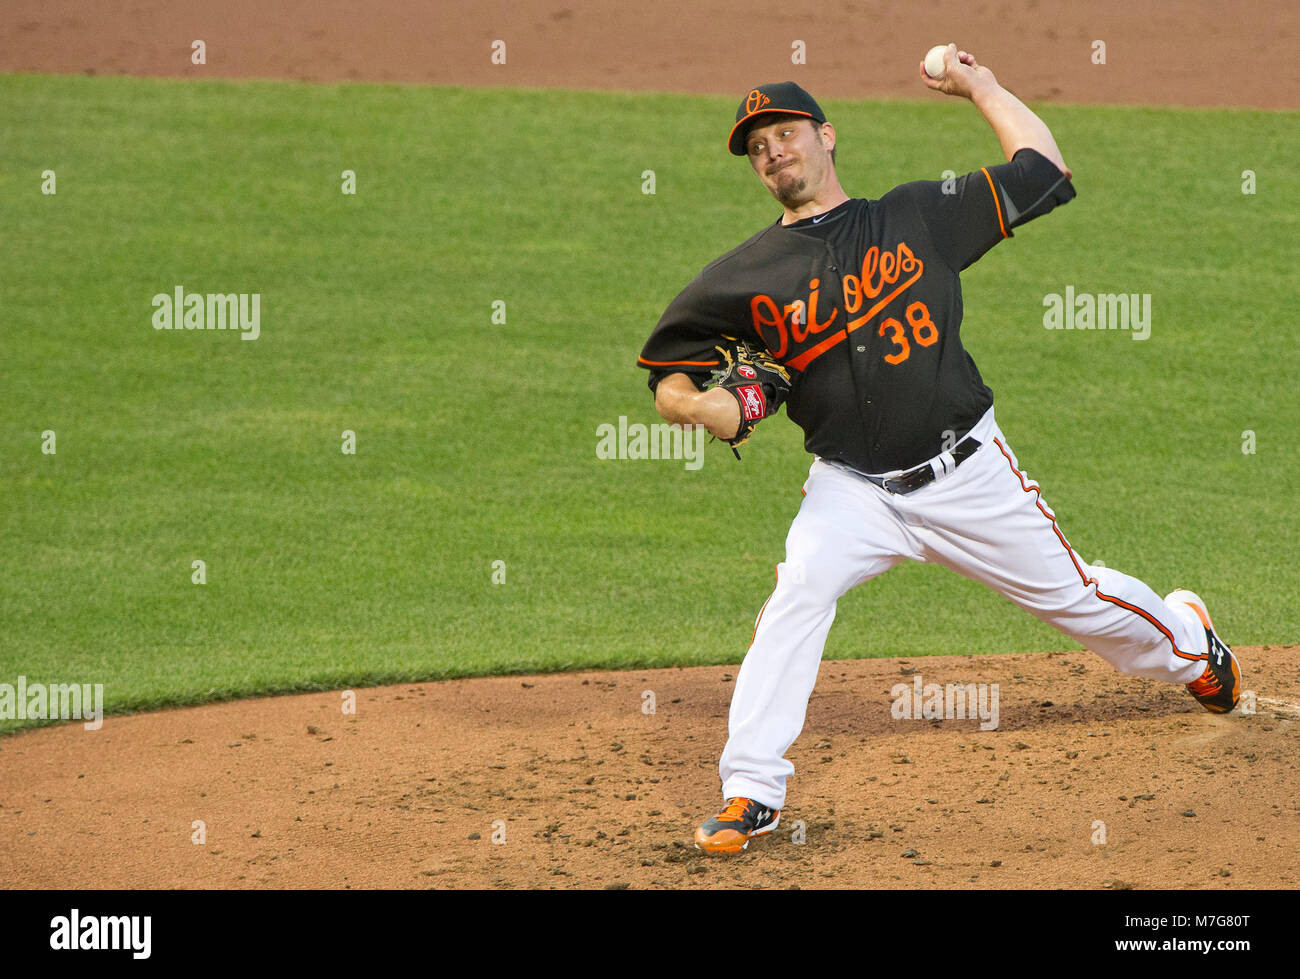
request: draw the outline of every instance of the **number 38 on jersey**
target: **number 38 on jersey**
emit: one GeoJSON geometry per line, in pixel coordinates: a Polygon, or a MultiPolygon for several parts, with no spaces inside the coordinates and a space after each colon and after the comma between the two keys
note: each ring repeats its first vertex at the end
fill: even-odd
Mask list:
{"type": "MultiPolygon", "coordinates": [[[[917,301],[906,306],[905,318],[910,326],[911,341],[923,347],[928,347],[937,342],[939,335],[938,329],[931,318],[928,308],[923,302],[917,301]]],[[[908,359],[911,354],[911,345],[908,338],[908,332],[897,318],[887,317],[881,321],[877,332],[880,336],[889,339],[894,345],[894,352],[884,355],[884,360],[891,365],[897,365],[908,359]]]]}

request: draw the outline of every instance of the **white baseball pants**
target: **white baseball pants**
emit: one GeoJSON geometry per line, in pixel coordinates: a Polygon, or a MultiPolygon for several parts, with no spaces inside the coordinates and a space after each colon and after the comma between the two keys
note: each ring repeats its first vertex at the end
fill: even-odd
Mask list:
{"type": "Polygon", "coordinates": [[[795,769],[783,756],[800,733],[839,596],[908,559],[936,563],[983,583],[1103,657],[1119,671],[1168,682],[1190,683],[1203,673],[1207,651],[1204,631],[1189,610],[1170,608],[1147,584],[1113,569],[1086,564],[1070,546],[1034,483],[1022,472],[990,410],[970,433],[983,446],[954,470],[909,495],[892,495],[846,468],[816,458],[804,486],[805,497],[786,539],[786,560],[777,566],[777,585],[758,615],[753,640],[738,674],[729,712],[729,738],[719,763],[724,798],[747,797],[775,809],[785,804],[785,782],[795,769]]]}

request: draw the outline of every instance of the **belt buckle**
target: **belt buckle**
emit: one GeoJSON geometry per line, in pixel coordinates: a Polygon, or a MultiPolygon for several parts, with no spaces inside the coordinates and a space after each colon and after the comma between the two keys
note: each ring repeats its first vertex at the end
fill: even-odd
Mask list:
{"type": "Polygon", "coordinates": [[[890,478],[867,477],[892,495],[906,495],[919,489],[940,478],[951,474],[983,444],[974,438],[968,433],[946,453],[952,460],[951,466],[944,461],[942,473],[936,472],[935,467],[928,461],[890,478]],[[913,484],[909,481],[920,476],[920,481],[913,484]]]}
{"type": "Polygon", "coordinates": [[[924,486],[933,480],[933,471],[925,464],[899,474],[899,476],[883,481],[884,488],[893,495],[907,495],[924,486]],[[930,472],[930,479],[925,479],[917,483],[910,482],[913,477],[921,476],[926,472],[930,472]]]}

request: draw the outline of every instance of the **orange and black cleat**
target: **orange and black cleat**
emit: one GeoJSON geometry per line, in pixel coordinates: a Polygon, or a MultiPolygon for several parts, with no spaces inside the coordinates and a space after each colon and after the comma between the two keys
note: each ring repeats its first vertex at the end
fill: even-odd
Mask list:
{"type": "Polygon", "coordinates": [[[746,849],[751,838],[771,832],[779,824],[780,810],[770,808],[750,799],[737,797],[728,800],[724,810],[704,823],[695,831],[695,847],[710,853],[738,853],[746,849]]]}
{"type": "Polygon", "coordinates": [[[1217,713],[1228,713],[1236,707],[1241,691],[1241,677],[1239,663],[1229,647],[1222,641],[1215,631],[1204,602],[1193,592],[1179,588],[1165,597],[1166,604],[1183,604],[1193,611],[1205,629],[1207,642],[1208,656],[1205,670],[1201,677],[1187,685],[1194,698],[1209,711],[1217,713]]]}

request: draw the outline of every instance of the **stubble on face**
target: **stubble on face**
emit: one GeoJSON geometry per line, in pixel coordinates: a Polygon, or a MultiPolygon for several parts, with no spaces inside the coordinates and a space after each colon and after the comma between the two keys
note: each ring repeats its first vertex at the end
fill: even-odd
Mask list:
{"type": "Polygon", "coordinates": [[[777,185],[773,190],[773,194],[782,205],[792,208],[806,201],[807,176],[796,176],[791,172],[795,168],[791,167],[779,172],[776,176],[777,185]]]}

